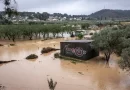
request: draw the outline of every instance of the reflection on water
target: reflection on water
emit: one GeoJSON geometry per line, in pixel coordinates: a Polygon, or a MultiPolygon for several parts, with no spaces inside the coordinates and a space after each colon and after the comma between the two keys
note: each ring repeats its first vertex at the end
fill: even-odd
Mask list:
{"type": "Polygon", "coordinates": [[[116,62],[116,58],[114,55],[111,57],[110,64],[109,63],[110,68],[106,67],[104,63],[106,63],[99,58],[99,57],[92,60],[90,60],[85,63],[77,63],[75,64],[69,61],[67,61],[56,59],[55,60],[53,56],[55,52],[51,52],[47,54],[42,54],[41,56],[41,49],[44,47],[48,47],[48,46],[52,47],[59,48],[60,42],[61,41],[63,41],[63,39],[57,39],[53,40],[41,41],[37,40],[31,41],[16,42],[16,46],[12,47],[8,47],[4,46],[5,47],[0,47],[0,60],[20,60],[15,62],[7,64],[1,65],[0,66],[0,84],[6,86],[6,90],[49,90],[47,80],[47,78],[53,78],[55,82],[56,80],[58,83],[56,89],[57,90],[129,90],[130,88],[130,76],[126,75],[128,74],[126,73],[119,69],[119,68],[116,62]],[[34,60],[26,60],[25,57],[31,54],[36,54],[38,55],[38,59],[34,60]],[[82,74],[78,73],[81,72],[82,74]]]}

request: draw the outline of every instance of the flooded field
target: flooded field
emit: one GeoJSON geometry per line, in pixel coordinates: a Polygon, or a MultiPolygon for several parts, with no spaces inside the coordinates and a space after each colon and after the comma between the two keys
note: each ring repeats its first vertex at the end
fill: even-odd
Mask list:
{"type": "MultiPolygon", "coordinates": [[[[58,48],[60,47],[60,41],[62,41],[65,39],[54,39],[52,40],[42,41],[38,40],[28,41],[16,42],[16,46],[10,46],[6,45],[2,47],[0,47],[0,60],[6,61],[11,60],[18,60],[18,61],[6,64],[0,65],[0,82],[4,87],[5,85],[5,90],[49,90],[47,80],[47,78],[51,78],[58,83],[55,90],[130,90],[130,77],[129,73],[124,72],[118,67],[117,60],[118,59],[116,56],[112,55],[109,66],[109,68],[105,66],[104,62],[100,60],[97,58],[88,61],[84,63],[77,63],[75,64],[70,61],[63,60],[57,59],[54,58],[54,53],[58,52],[60,51],[53,52],[46,54],[41,55],[41,49],[44,47],[49,47],[47,46],[58,48]],[[39,58],[35,60],[26,60],[25,57],[31,54],[35,54],[39,56],[39,58]]],[[[9,43],[3,42],[1,43],[5,44],[9,43]]]]}

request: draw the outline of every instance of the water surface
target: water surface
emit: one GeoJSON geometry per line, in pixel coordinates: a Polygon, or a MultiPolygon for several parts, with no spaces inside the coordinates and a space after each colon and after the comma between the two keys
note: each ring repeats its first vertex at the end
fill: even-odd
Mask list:
{"type": "MultiPolygon", "coordinates": [[[[44,47],[50,46],[51,47],[59,48],[60,42],[64,40],[65,39],[56,39],[52,40],[42,41],[38,40],[28,41],[16,42],[16,46],[11,46],[5,45],[4,47],[0,47],[0,60],[6,61],[11,60],[18,60],[18,61],[6,64],[0,65],[0,84],[4,85],[6,90],[49,90],[47,80],[47,78],[53,78],[55,82],[56,80],[58,83],[56,87],[56,90],[130,90],[130,77],[128,73],[124,72],[118,67],[117,62],[117,57],[113,55],[112,56],[110,60],[109,68],[105,66],[104,62],[103,61],[96,58],[85,63],[77,63],[75,64],[70,61],[62,60],[58,59],[54,59],[54,53],[56,52],[52,52],[47,54],[41,55],[40,50],[44,47]],[[35,60],[28,60],[24,59],[30,54],[36,54],[40,57],[39,58],[35,60]]],[[[5,42],[4,42],[4,44],[9,44],[5,42]]]]}

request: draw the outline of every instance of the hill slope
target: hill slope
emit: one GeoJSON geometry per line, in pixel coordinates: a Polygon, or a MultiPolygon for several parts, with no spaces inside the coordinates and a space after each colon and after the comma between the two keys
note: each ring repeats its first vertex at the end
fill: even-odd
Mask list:
{"type": "Polygon", "coordinates": [[[89,16],[89,17],[96,18],[130,18],[130,10],[112,10],[108,9],[105,9],[98,11],[90,15],[89,16]]]}

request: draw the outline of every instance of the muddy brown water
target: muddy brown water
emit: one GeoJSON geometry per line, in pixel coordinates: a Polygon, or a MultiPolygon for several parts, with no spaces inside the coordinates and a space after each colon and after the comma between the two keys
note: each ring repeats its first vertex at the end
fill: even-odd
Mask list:
{"type": "Polygon", "coordinates": [[[110,60],[109,68],[105,66],[104,62],[100,60],[97,58],[90,60],[84,63],[77,63],[75,64],[70,61],[55,59],[54,59],[53,55],[57,52],[52,52],[47,54],[41,55],[40,50],[44,47],[50,46],[52,47],[59,48],[60,42],[61,41],[63,41],[63,39],[55,39],[53,40],[42,41],[38,40],[28,41],[16,42],[16,46],[8,46],[6,42],[1,42],[6,45],[4,47],[0,47],[0,60],[6,61],[11,60],[18,60],[18,61],[6,64],[0,65],[0,84],[4,85],[5,86],[5,90],[49,90],[47,80],[47,78],[53,78],[55,82],[56,80],[58,83],[55,90],[130,90],[130,77],[128,73],[123,71],[118,67],[117,60],[118,58],[114,55],[113,54],[110,60]],[[39,58],[35,60],[28,60],[24,59],[30,54],[36,54],[40,57],[39,58]]]}

